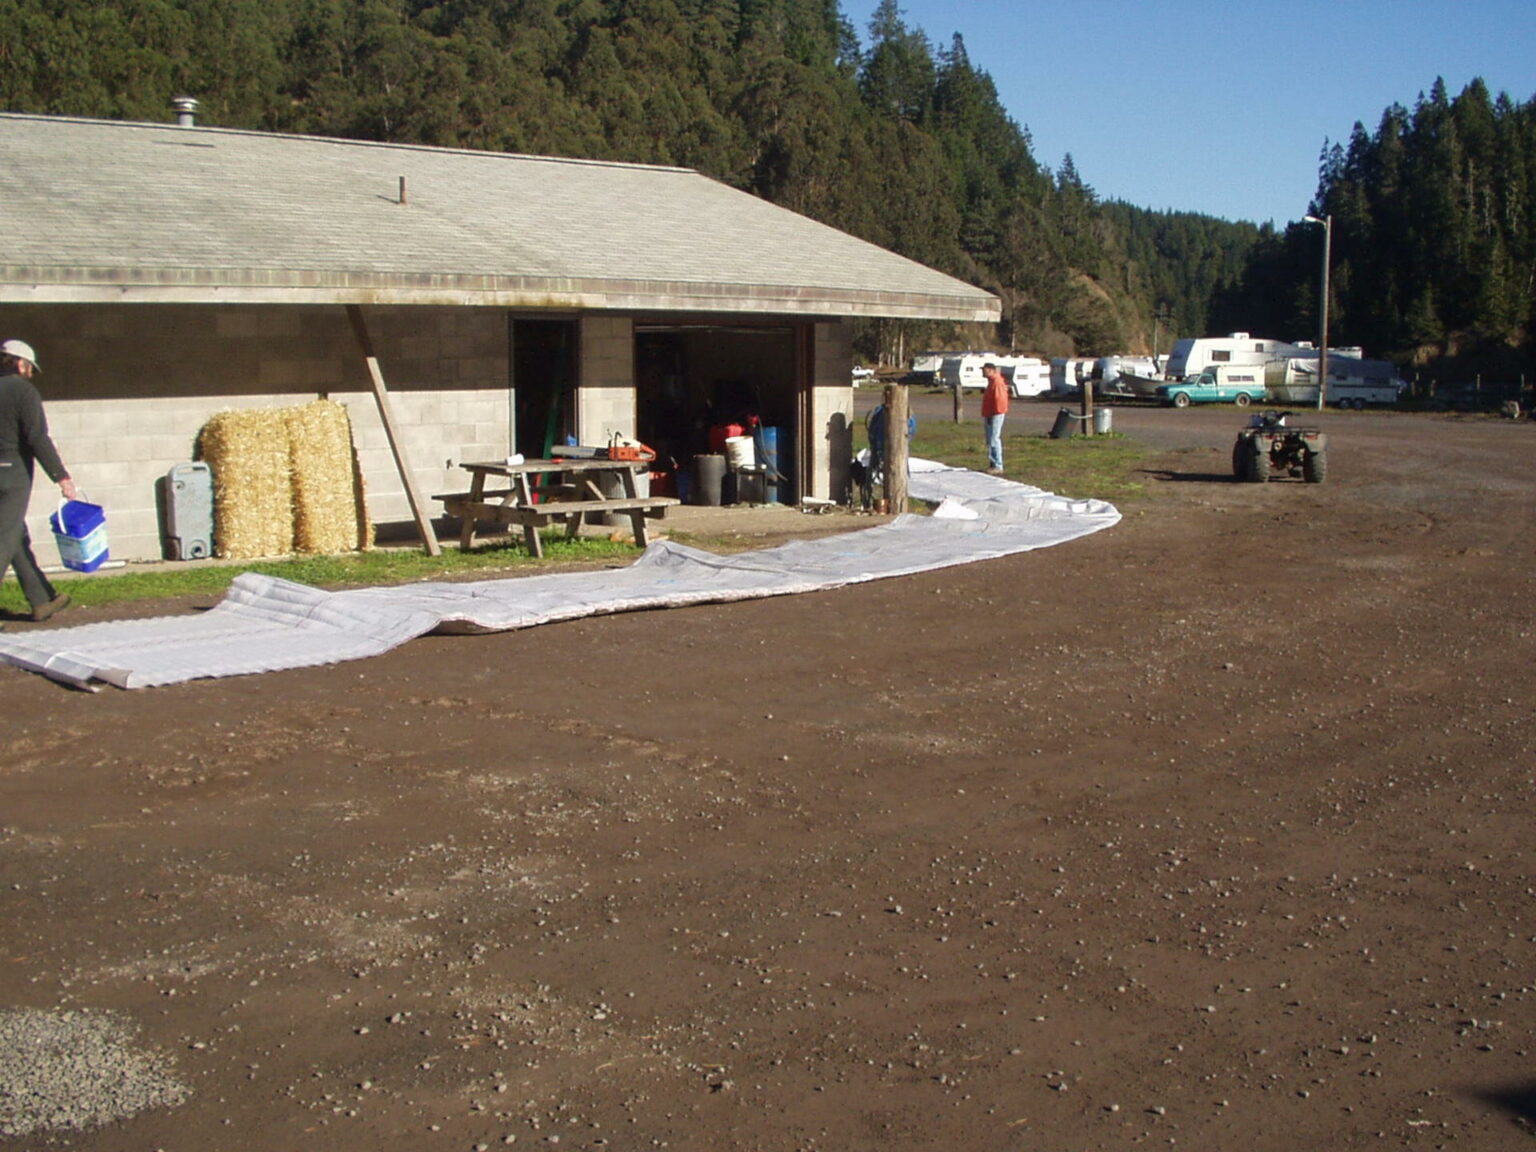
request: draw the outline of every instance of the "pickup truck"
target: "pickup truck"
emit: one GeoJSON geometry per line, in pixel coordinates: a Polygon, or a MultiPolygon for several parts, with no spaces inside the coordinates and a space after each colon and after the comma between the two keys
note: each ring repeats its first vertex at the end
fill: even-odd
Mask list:
{"type": "Polygon", "coordinates": [[[1197,403],[1229,402],[1241,407],[1266,398],[1263,366],[1214,365],[1204,369],[1196,376],[1158,386],[1156,390],[1158,398],[1165,404],[1181,408],[1197,403]]]}

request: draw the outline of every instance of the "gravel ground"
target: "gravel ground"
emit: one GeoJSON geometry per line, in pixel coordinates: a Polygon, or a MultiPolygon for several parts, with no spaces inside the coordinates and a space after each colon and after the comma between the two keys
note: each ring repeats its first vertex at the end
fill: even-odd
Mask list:
{"type": "Polygon", "coordinates": [[[17,1137],[50,1130],[77,1131],[125,1119],[149,1108],[169,1108],[183,1103],[189,1091],[171,1075],[167,1058],[136,1044],[136,1026],[110,1013],[66,1010],[0,1009],[0,1136],[17,1137]]]}
{"type": "MultiPolygon", "coordinates": [[[[1536,1117],[1531,836],[1536,777],[1536,424],[1466,417],[1323,413],[1332,442],[1329,483],[1238,485],[1228,475],[1235,411],[1134,409],[1115,427],[1154,446],[1142,476],[1148,490],[1113,530],[1041,553],[806,596],[599,618],[491,637],[428,637],[373,661],[135,693],[80,694],[4,669],[7,754],[0,772],[0,1003],[12,1017],[121,1021],[109,1051],[163,1055],[164,1094],[105,1124],[0,1138],[0,1149],[270,1149],[481,1150],[510,1143],[583,1149],[1196,1149],[1531,1148],[1536,1117]]],[[[1055,407],[1018,405],[1010,434],[1045,432],[1055,407]]],[[[31,1062],[0,1065],[8,1100],[26,1092],[31,1062]]]]}

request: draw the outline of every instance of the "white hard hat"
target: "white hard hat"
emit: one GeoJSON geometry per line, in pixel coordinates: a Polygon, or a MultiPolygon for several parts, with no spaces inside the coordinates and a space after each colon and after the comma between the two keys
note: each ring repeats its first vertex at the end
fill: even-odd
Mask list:
{"type": "Polygon", "coordinates": [[[0,354],[10,355],[27,360],[36,368],[38,368],[37,356],[30,345],[20,340],[10,339],[0,344],[0,354]]]}

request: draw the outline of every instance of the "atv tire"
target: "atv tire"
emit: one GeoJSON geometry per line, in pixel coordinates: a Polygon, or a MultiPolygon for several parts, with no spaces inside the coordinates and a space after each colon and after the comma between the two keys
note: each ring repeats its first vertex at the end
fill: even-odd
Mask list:
{"type": "Polygon", "coordinates": [[[1247,446],[1248,450],[1243,461],[1242,477],[1246,482],[1264,483],[1269,479],[1270,463],[1268,458],[1267,445],[1261,445],[1258,440],[1250,440],[1247,446]]]}
{"type": "Polygon", "coordinates": [[[1306,452],[1302,462],[1302,472],[1303,480],[1307,483],[1321,483],[1326,479],[1327,471],[1326,451],[1306,452]]]}

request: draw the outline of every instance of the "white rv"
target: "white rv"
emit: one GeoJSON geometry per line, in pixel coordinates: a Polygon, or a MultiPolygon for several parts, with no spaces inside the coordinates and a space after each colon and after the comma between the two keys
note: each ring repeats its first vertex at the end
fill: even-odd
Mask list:
{"type": "Polygon", "coordinates": [[[1010,382],[1010,395],[1017,397],[1041,395],[1050,389],[1050,367],[1038,358],[984,353],[966,353],[946,357],[941,366],[938,382],[945,387],[957,387],[961,389],[982,389],[986,383],[982,370],[987,363],[994,364],[1010,382]]]}
{"type": "Polygon", "coordinates": [[[1093,358],[1053,358],[1050,362],[1050,389],[1053,394],[1064,395],[1080,392],[1085,382],[1095,378],[1095,371],[1098,361],[1093,358]]]}
{"type": "Polygon", "coordinates": [[[1252,336],[1248,333],[1238,332],[1225,337],[1187,338],[1177,340],[1166,366],[1166,375],[1171,381],[1197,375],[1205,368],[1218,365],[1265,367],[1273,362],[1283,361],[1297,354],[1299,347],[1284,341],[1252,336]]]}
{"type": "MultiPolygon", "coordinates": [[[[1342,408],[1363,408],[1369,405],[1388,405],[1397,403],[1407,385],[1398,376],[1394,365],[1386,361],[1365,360],[1357,355],[1358,349],[1350,349],[1337,355],[1331,349],[1329,357],[1327,402],[1342,408]]],[[[1316,405],[1318,391],[1317,379],[1319,358],[1316,350],[1307,350],[1298,355],[1272,363],[1266,368],[1266,381],[1273,399],[1280,403],[1316,405]]]]}
{"type": "Polygon", "coordinates": [[[920,383],[937,383],[944,359],[955,354],[942,352],[925,352],[914,357],[911,364],[910,375],[917,378],[927,378],[914,381],[920,383]]]}
{"type": "Polygon", "coordinates": [[[1011,365],[998,365],[1010,383],[1010,392],[1013,397],[1037,397],[1047,394],[1051,388],[1051,366],[1038,358],[1026,357],[1017,357],[1011,365]]]}

